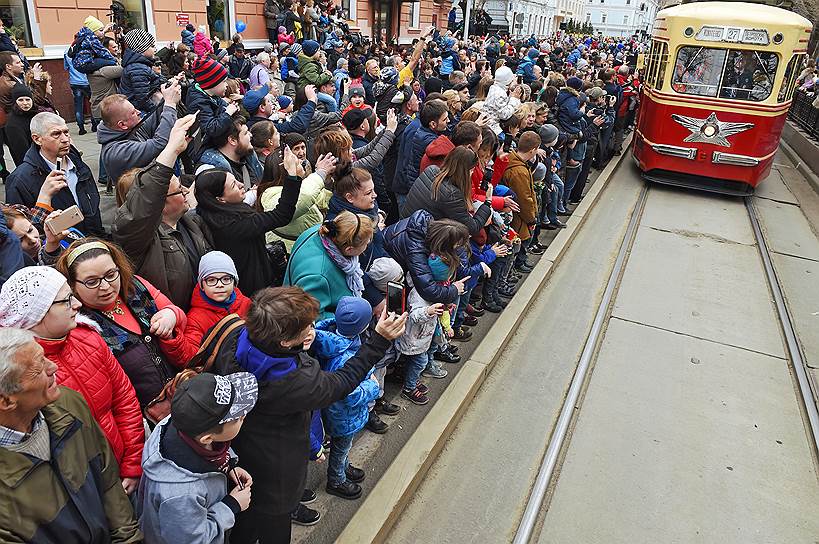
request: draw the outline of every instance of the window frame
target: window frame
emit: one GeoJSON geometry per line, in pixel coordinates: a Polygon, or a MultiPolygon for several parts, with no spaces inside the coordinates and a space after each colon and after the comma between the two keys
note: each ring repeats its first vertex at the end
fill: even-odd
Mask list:
{"type": "Polygon", "coordinates": [[[786,66],[782,81],[777,96],[777,103],[781,104],[793,99],[797,84],[797,80],[803,69],[807,57],[807,53],[794,53],[786,66]]]}
{"type": "MultiPolygon", "coordinates": [[[[674,67],[670,83],[671,89],[676,93],[683,96],[696,96],[734,101],[746,103],[762,103],[770,99],[773,94],[773,86],[781,61],[781,57],[776,51],[732,48],[728,47],[710,47],[703,45],[692,45],[681,46],[677,51],[674,60],[674,67]],[[753,87],[740,90],[748,92],[748,98],[740,98],[736,96],[723,96],[725,79],[728,73],[730,64],[736,57],[736,53],[754,53],[761,64],[763,62],[761,54],[771,55],[777,60],[771,75],[771,87],[767,96],[760,100],[750,98],[753,87]],[[680,54],[686,49],[696,49],[702,51],[711,51],[724,52],[720,63],[715,63],[710,70],[719,70],[719,76],[716,85],[703,83],[699,84],[680,81],[675,81],[680,54]],[[681,91],[674,85],[681,85],[685,86],[715,88],[714,94],[704,94],[681,91]]],[[[700,52],[693,58],[697,61],[700,52]]]]}

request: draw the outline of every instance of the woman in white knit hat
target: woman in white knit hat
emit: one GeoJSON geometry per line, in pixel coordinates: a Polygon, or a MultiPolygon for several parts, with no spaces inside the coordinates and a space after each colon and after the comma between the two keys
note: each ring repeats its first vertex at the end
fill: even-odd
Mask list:
{"type": "Polygon", "coordinates": [[[123,487],[128,494],[135,491],[142,473],[141,458],[145,438],[141,411],[132,385],[92,322],[77,318],[81,304],[73,295],[64,276],[51,267],[33,266],[16,271],[5,283],[0,291],[0,326],[30,330],[35,334],[37,343],[43,347],[45,357],[58,365],[57,382],[82,394],[110,444],[119,464],[123,487]]]}

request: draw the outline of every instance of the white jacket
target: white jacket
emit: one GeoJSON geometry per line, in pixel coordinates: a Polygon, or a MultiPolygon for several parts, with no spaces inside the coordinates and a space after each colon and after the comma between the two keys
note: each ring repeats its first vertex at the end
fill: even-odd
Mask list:
{"type": "Polygon", "coordinates": [[[509,119],[521,105],[520,100],[509,95],[508,91],[502,86],[498,84],[493,84],[490,88],[486,99],[483,105],[482,111],[489,117],[487,124],[498,136],[502,132],[500,125],[500,121],[509,119]]]}

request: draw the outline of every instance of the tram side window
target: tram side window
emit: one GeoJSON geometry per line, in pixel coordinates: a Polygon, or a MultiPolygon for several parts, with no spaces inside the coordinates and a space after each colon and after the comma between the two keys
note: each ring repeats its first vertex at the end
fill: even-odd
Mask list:
{"type": "Polygon", "coordinates": [[[722,49],[716,49],[694,46],[681,47],[677,55],[672,80],[672,87],[677,93],[714,97],[718,95],[720,78],[727,51],[722,49]]]}
{"type": "Polygon", "coordinates": [[[669,55],[668,44],[664,42],[661,42],[657,57],[658,69],[655,85],[658,89],[663,87],[669,55]]]}
{"type": "Polygon", "coordinates": [[[720,97],[748,101],[765,101],[771,94],[776,71],[778,64],[778,57],[776,53],[741,50],[729,50],[723,76],[720,97]]]}
{"type": "Polygon", "coordinates": [[[786,68],[780,89],[778,93],[777,102],[782,103],[792,98],[797,83],[797,79],[802,71],[802,66],[805,58],[805,54],[798,54],[793,55],[786,68]]]}

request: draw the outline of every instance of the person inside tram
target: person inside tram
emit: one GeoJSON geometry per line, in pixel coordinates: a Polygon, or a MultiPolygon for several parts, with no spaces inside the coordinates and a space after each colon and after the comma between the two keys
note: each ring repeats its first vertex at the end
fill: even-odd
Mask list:
{"type": "Polygon", "coordinates": [[[750,91],[754,88],[754,72],[759,63],[753,59],[753,52],[743,51],[730,51],[723,81],[721,93],[721,98],[732,98],[742,100],[751,100],[751,95],[750,91]]]}

